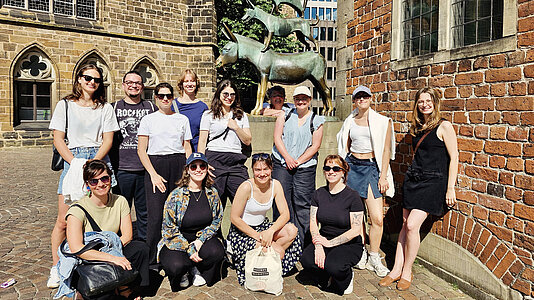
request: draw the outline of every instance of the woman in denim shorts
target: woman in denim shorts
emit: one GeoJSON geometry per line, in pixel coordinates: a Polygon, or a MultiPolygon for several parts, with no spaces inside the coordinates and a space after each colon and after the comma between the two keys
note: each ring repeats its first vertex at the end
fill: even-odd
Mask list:
{"type": "MultiPolygon", "coordinates": [[[[65,238],[66,223],[65,216],[70,204],[66,202],[62,192],[63,180],[69,169],[71,161],[75,158],[92,159],[100,159],[110,163],[107,155],[112,145],[113,135],[119,128],[112,106],[105,100],[102,70],[95,65],[89,64],[80,68],[73,81],[72,93],[66,97],[56,105],[49,127],[53,132],[55,146],[65,161],[63,170],[58,185],[58,214],[51,238],[53,260],[53,264],[47,284],[49,288],[59,287],[59,279],[56,266],[58,259],[57,251],[60,244],[65,238]],[[68,146],[65,141],[65,137],[68,141],[68,146]]],[[[117,184],[112,176],[112,185],[117,184]]]]}
{"type": "Polygon", "coordinates": [[[346,160],[350,167],[347,177],[347,185],[358,192],[363,199],[371,221],[369,232],[369,256],[364,249],[360,262],[355,266],[360,269],[366,268],[374,272],[380,277],[386,276],[389,271],[382,263],[379,253],[383,230],[383,195],[392,197],[394,193],[393,177],[389,165],[390,160],[394,158],[394,144],[392,124],[391,119],[376,112],[369,107],[373,97],[368,87],[360,86],[353,91],[353,102],[356,108],[353,112],[345,121],[341,130],[338,134],[338,151],[340,155],[346,155],[346,160]]]}

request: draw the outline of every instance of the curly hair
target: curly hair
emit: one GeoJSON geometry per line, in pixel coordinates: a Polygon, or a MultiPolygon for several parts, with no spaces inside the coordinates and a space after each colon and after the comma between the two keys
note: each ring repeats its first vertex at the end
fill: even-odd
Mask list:
{"type": "MultiPolygon", "coordinates": [[[[82,96],[82,89],[81,85],[78,80],[83,76],[85,71],[90,69],[95,70],[99,73],[100,78],[103,79],[103,73],[102,69],[93,64],[88,64],[81,67],[74,78],[73,77],[73,82],[72,93],[65,97],[65,99],[76,101],[82,96]]],[[[102,106],[107,102],[105,96],[105,91],[103,82],[98,85],[97,89],[92,96],[92,100],[95,105],[95,109],[102,106]]]]}
{"type": "Polygon", "coordinates": [[[183,84],[184,84],[186,75],[192,75],[196,83],[195,91],[194,92],[195,96],[196,96],[198,91],[200,88],[200,81],[197,75],[194,71],[190,69],[187,69],[183,71],[183,72],[180,76],[177,83],[177,87],[178,89],[179,95],[183,95],[184,91],[183,84]]]}
{"type": "Polygon", "coordinates": [[[347,175],[350,169],[350,167],[348,163],[340,156],[336,154],[334,155],[328,155],[325,159],[323,164],[323,168],[328,162],[332,162],[338,165],[342,168],[344,174],[343,177],[343,182],[346,183],[347,179],[347,175]]]}
{"type": "Polygon", "coordinates": [[[415,96],[415,100],[413,104],[412,117],[410,130],[410,134],[414,136],[421,132],[434,129],[435,127],[439,125],[441,119],[440,104],[440,99],[441,97],[439,92],[436,88],[426,87],[421,89],[417,92],[415,96]],[[431,97],[434,109],[428,121],[426,123],[423,115],[418,108],[418,103],[420,96],[424,93],[428,93],[431,97]]]}
{"type": "Polygon", "coordinates": [[[215,118],[220,119],[224,117],[221,98],[221,94],[223,90],[227,87],[231,87],[234,91],[236,95],[233,103],[230,108],[234,115],[236,119],[241,120],[244,114],[244,112],[241,107],[239,93],[237,87],[234,83],[227,79],[225,79],[218,84],[211,103],[211,108],[210,110],[215,118]]]}

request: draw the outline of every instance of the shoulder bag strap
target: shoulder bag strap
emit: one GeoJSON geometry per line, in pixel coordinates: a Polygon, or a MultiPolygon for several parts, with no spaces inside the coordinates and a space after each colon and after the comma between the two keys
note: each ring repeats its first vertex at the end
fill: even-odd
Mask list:
{"type": "Polygon", "coordinates": [[[98,231],[98,232],[102,231],[101,229],[96,222],[92,217],[87,211],[87,210],[80,205],[78,204],[74,204],[70,206],[73,207],[77,207],[81,209],[85,214],[93,230],[94,231],[98,231]]]}
{"type": "Polygon", "coordinates": [[[172,101],[172,107],[174,108],[174,112],[176,113],[180,113],[179,112],[178,106],[176,102],[179,100],[175,99],[172,101]]]}
{"type": "Polygon", "coordinates": [[[313,134],[315,130],[313,124],[314,119],[316,115],[313,111],[312,109],[312,113],[310,121],[310,131],[313,137],[313,134]]]}
{"type": "Polygon", "coordinates": [[[65,139],[67,138],[68,124],[68,101],[65,99],[64,98],[65,104],[65,121],[66,119],[65,124],[65,139]]]}
{"type": "Polygon", "coordinates": [[[291,116],[291,115],[295,110],[295,108],[292,108],[287,115],[286,114],[285,121],[283,122],[287,122],[287,121],[291,116]]]}
{"type": "MultiPolygon", "coordinates": [[[[433,131],[433,129],[431,129],[422,136],[422,137],[418,142],[412,154],[412,160],[413,160],[418,149],[423,140],[427,137],[429,133],[433,131]]],[[[437,127],[438,126],[439,126],[443,120],[442,118],[438,123],[437,127]]]]}
{"type": "Polygon", "coordinates": [[[104,243],[103,243],[99,241],[92,241],[86,244],[83,248],[78,251],[74,253],[65,252],[64,247],[67,242],[67,239],[65,239],[60,246],[60,250],[63,255],[70,257],[76,257],[91,249],[98,249],[104,246],[104,243]]]}

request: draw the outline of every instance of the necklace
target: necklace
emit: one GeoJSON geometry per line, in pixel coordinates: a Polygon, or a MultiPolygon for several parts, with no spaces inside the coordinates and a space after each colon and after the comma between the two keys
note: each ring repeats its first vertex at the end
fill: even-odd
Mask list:
{"type": "Polygon", "coordinates": [[[191,192],[191,193],[193,196],[196,202],[198,202],[198,201],[202,195],[202,190],[198,192],[198,193],[198,197],[194,195],[196,194],[194,193],[197,193],[197,192],[191,192]]]}

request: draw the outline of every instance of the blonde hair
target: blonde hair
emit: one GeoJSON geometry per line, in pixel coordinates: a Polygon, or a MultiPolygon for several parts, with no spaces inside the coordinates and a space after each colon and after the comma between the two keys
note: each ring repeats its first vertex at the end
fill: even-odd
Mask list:
{"type": "Polygon", "coordinates": [[[433,129],[439,125],[441,119],[440,104],[440,94],[438,90],[430,87],[426,87],[421,89],[417,92],[415,96],[415,100],[413,105],[412,118],[410,130],[410,134],[414,136],[421,132],[433,129]],[[430,94],[434,108],[427,122],[425,122],[424,115],[419,111],[418,106],[418,101],[420,97],[424,93],[430,94]]]}

